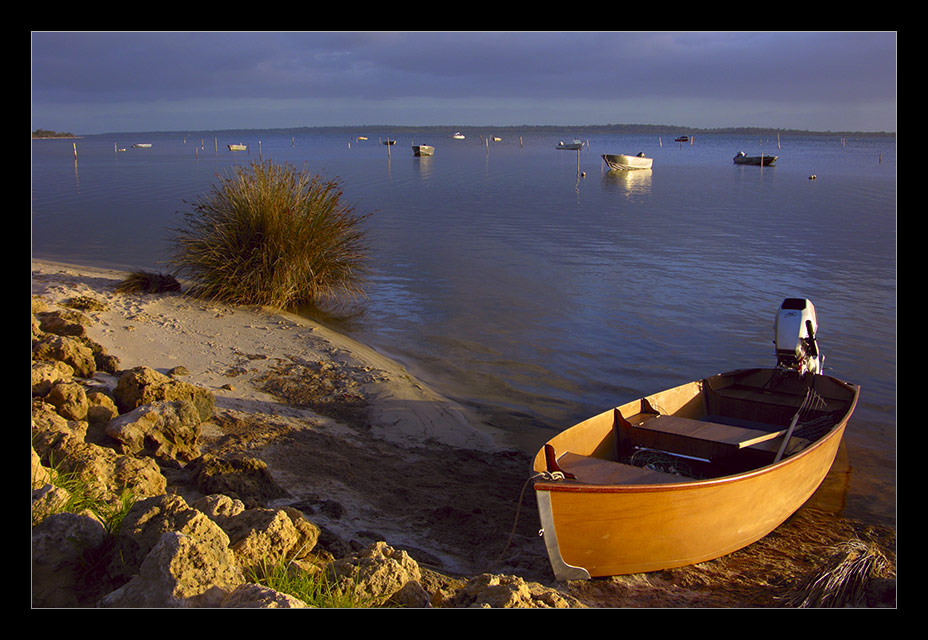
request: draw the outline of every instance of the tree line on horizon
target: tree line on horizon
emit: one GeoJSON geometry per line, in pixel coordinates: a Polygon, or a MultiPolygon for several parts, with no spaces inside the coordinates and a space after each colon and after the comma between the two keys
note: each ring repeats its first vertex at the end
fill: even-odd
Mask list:
{"type": "Polygon", "coordinates": [[[69,138],[76,137],[73,133],[67,132],[58,132],[50,130],[41,129],[37,129],[32,132],[32,138],[69,138]]]}

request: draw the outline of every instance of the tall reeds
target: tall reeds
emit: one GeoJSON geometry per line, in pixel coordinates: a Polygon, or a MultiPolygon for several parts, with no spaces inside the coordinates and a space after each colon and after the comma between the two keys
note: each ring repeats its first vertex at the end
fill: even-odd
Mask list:
{"type": "Polygon", "coordinates": [[[192,203],[192,211],[184,212],[184,224],[176,230],[173,266],[190,280],[188,294],[231,304],[255,304],[281,309],[292,309],[300,305],[363,296],[366,251],[362,222],[366,216],[357,214],[352,207],[342,203],[342,191],[337,180],[327,180],[287,164],[275,164],[269,160],[252,162],[248,167],[238,167],[229,177],[221,177],[209,192],[192,203]]]}

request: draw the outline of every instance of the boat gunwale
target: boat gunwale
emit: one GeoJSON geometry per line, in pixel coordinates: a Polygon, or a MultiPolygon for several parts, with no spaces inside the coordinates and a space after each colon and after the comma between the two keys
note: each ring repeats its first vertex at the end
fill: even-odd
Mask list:
{"type": "MultiPolygon", "coordinates": [[[[533,487],[536,491],[554,491],[580,493],[639,493],[693,490],[735,483],[745,481],[771,473],[792,465],[812,454],[835,438],[843,437],[843,433],[859,399],[860,386],[831,376],[823,376],[844,387],[853,394],[842,417],[829,431],[797,453],[781,460],[752,470],[715,478],[699,479],[685,479],[680,482],[631,484],[597,484],[585,483],[567,479],[561,480],[552,480],[542,474],[541,479],[535,479],[533,487]]],[[[761,370],[748,368],[730,371],[703,379],[761,370]]],[[[568,431],[583,422],[563,430],[568,431]]]]}

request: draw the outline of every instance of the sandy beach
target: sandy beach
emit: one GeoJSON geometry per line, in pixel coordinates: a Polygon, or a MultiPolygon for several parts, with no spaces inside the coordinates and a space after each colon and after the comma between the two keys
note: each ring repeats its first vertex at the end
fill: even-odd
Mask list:
{"type": "MultiPolygon", "coordinates": [[[[145,365],[163,373],[183,366],[184,380],[210,390],[216,398],[216,418],[203,426],[203,446],[239,447],[266,462],[276,481],[291,495],[279,503],[295,505],[345,542],[384,539],[443,571],[461,574],[519,569],[543,575],[547,568],[532,501],[520,510],[517,501],[530,471],[529,456],[508,442],[505,434],[484,423],[465,408],[431,390],[394,361],[307,318],[266,309],[231,307],[173,294],[119,294],[114,291],[125,272],[33,260],[31,293],[54,305],[77,296],[89,296],[106,304],[106,310],[88,313],[94,321],[86,333],[118,359],[121,370],[145,365]],[[491,566],[506,547],[519,510],[519,543],[509,544],[509,560],[491,566]]],[[[116,380],[98,371],[99,384],[112,386],[116,380]]]]}
{"type": "MultiPolygon", "coordinates": [[[[838,544],[857,536],[893,541],[893,532],[844,520],[829,513],[827,491],[767,537],[745,549],[708,563],[647,574],[556,584],[549,567],[529,480],[530,453],[467,409],[429,388],[396,362],[307,318],[266,309],[234,307],[193,299],[180,294],[124,294],[114,291],[128,273],[32,260],[32,297],[53,306],[78,296],[88,296],[104,304],[106,310],[86,312],[93,321],[86,334],[118,359],[120,370],[146,366],[208,389],[216,397],[213,419],[203,424],[200,444],[205,451],[242,452],[262,460],[287,496],[268,506],[294,506],[325,531],[319,543],[330,548],[352,549],[382,540],[409,553],[421,566],[449,576],[467,577],[484,573],[509,574],[558,588],[592,607],[778,607],[789,590],[830,561],[838,544]]],[[[85,384],[113,388],[116,377],[99,371],[85,384]]],[[[189,486],[172,487],[168,487],[192,501],[200,496],[189,486]]]]}

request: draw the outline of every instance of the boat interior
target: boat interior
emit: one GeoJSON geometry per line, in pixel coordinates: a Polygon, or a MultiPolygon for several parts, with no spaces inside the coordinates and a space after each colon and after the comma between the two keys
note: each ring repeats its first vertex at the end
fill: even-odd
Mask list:
{"type": "Polygon", "coordinates": [[[733,372],[691,383],[623,405],[577,425],[549,441],[536,461],[536,470],[542,461],[547,471],[562,471],[568,480],[589,484],[667,484],[722,477],[751,471],[794,455],[825,435],[846,417],[856,401],[856,388],[826,376],[809,374],[804,376],[772,369],[757,369],[733,372]]]}

